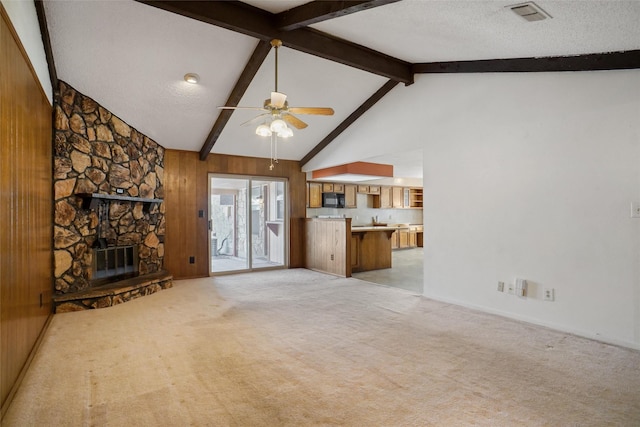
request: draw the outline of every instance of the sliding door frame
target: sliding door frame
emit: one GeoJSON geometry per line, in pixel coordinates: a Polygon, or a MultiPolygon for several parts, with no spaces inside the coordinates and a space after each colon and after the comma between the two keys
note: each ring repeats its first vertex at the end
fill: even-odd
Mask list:
{"type": "Polygon", "coordinates": [[[246,272],[276,270],[289,268],[290,252],[289,254],[290,242],[290,232],[289,228],[290,218],[290,199],[289,180],[285,177],[274,177],[251,175],[246,175],[215,173],[209,172],[208,177],[207,210],[209,227],[207,227],[208,239],[208,262],[209,276],[216,276],[241,273],[246,272]],[[212,192],[214,188],[211,181],[216,178],[227,179],[248,180],[247,200],[245,204],[245,211],[247,227],[246,231],[247,235],[247,246],[248,268],[233,270],[213,272],[212,260],[213,254],[211,249],[212,243],[212,232],[213,224],[211,208],[212,206],[211,202],[212,192]],[[284,217],[282,223],[284,232],[283,257],[284,261],[282,265],[255,267],[253,265],[253,250],[252,246],[253,232],[253,227],[251,203],[251,197],[253,186],[253,181],[282,182],[284,186],[285,203],[284,208],[284,217]]]}

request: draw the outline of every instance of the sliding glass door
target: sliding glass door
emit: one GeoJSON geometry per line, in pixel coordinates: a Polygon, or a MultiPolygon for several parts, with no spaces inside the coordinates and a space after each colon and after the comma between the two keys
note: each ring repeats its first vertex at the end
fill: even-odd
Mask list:
{"type": "Polygon", "coordinates": [[[279,179],[229,176],[211,174],[209,178],[210,210],[210,273],[217,274],[271,268],[286,267],[287,249],[287,219],[286,180],[279,179]]]}

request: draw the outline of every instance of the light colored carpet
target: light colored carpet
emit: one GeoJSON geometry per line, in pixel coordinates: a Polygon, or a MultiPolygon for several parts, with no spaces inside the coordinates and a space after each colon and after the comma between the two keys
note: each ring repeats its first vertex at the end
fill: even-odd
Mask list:
{"type": "Polygon", "coordinates": [[[640,352],[605,344],[431,300],[401,290],[299,269],[244,274],[210,279],[176,281],[173,288],[111,308],[55,315],[38,353],[2,424],[8,426],[293,426],[316,425],[375,426],[640,426],[640,352]]]}

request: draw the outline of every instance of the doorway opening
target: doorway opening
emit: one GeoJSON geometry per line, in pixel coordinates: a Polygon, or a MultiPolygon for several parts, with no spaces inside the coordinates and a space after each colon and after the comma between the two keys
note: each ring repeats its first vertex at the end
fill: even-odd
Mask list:
{"type": "Polygon", "coordinates": [[[210,274],[223,274],[273,268],[285,268],[287,264],[288,231],[287,186],[286,179],[255,177],[244,177],[210,174],[209,179],[210,209],[210,274]]]}

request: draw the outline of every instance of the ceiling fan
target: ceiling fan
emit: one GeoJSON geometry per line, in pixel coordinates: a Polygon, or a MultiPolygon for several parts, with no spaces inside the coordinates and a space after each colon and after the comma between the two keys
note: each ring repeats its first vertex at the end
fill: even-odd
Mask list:
{"type": "Polygon", "coordinates": [[[263,119],[264,121],[256,130],[256,134],[263,136],[270,136],[274,134],[280,137],[285,138],[292,136],[293,132],[285,125],[287,123],[298,129],[305,129],[308,125],[292,114],[321,115],[333,115],[335,111],[331,108],[321,107],[289,107],[287,100],[287,95],[278,91],[278,48],[282,46],[282,41],[278,39],[272,39],[271,44],[275,51],[275,90],[271,93],[271,97],[265,100],[262,107],[243,107],[223,106],[217,108],[224,109],[248,109],[264,111],[262,114],[242,124],[248,124],[263,119]]]}

